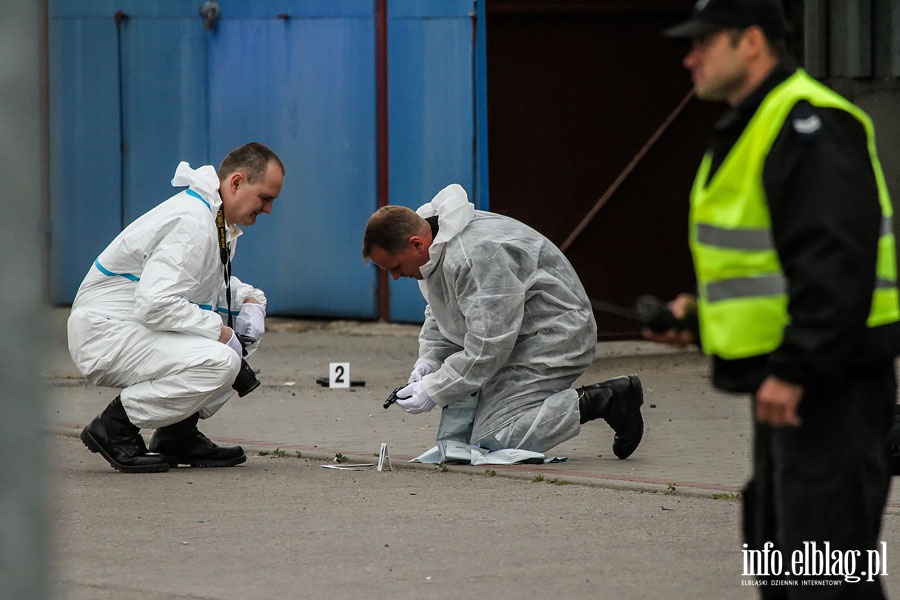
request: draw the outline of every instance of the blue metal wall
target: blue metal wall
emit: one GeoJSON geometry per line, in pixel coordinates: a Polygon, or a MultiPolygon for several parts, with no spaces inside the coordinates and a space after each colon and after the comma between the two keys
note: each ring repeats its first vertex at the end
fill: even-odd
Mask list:
{"type": "Polygon", "coordinates": [[[64,303],[71,301],[80,282],[95,257],[121,228],[122,215],[121,192],[121,164],[119,124],[120,110],[116,28],[110,16],[101,19],[86,15],[76,19],[51,19],[49,25],[49,46],[51,179],[50,185],[51,221],[51,300],[64,303]]]}
{"type": "MultiPolygon", "coordinates": [[[[388,4],[389,203],[416,208],[428,201],[441,189],[451,183],[461,184],[474,199],[474,140],[473,53],[474,3],[470,0],[395,0],[388,4]]],[[[425,303],[414,280],[402,279],[398,281],[390,280],[390,321],[422,321],[425,303]]]]}
{"type": "MultiPolygon", "coordinates": [[[[262,219],[242,237],[234,274],[267,291],[271,313],[363,319],[377,317],[376,270],[361,261],[359,252],[364,223],[377,206],[374,0],[222,0],[219,23],[208,31],[198,11],[202,3],[161,0],[51,0],[49,6],[51,131],[51,301],[69,303],[92,260],[123,226],[174,192],[169,183],[178,161],[216,165],[230,148],[254,139],[275,148],[287,167],[285,186],[271,216],[262,219]]],[[[457,181],[474,196],[472,0],[388,0],[390,202],[418,206],[446,184],[457,181]]],[[[391,289],[391,320],[420,321],[423,304],[414,285],[391,289]]]]}
{"type": "Polygon", "coordinates": [[[285,186],[271,218],[263,219],[242,240],[234,272],[252,274],[245,277],[267,293],[274,313],[353,318],[375,318],[376,274],[362,262],[359,250],[365,223],[376,202],[375,51],[372,2],[358,0],[354,2],[289,2],[264,4],[243,2],[222,3],[223,19],[210,47],[210,111],[211,149],[220,154],[248,139],[261,139],[277,149],[287,169],[285,186]]]}

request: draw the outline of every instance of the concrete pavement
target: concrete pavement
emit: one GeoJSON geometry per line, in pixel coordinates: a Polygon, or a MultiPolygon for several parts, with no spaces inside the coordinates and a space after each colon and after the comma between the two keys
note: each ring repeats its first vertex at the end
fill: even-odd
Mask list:
{"type": "MultiPolygon", "coordinates": [[[[371,461],[385,441],[395,464],[415,466],[406,462],[433,446],[439,411],[411,416],[395,407],[385,410],[381,404],[393,388],[405,381],[416,355],[418,327],[407,325],[329,321],[300,321],[269,318],[264,344],[251,361],[263,385],[245,398],[234,397],[214,418],[200,422],[202,431],[216,441],[242,444],[249,453],[282,451],[328,461],[341,454],[356,462],[371,461]],[[363,380],[365,385],[342,390],[317,386],[316,377],[328,377],[329,362],[348,362],[352,380],[363,380]]],[[[575,385],[595,382],[620,374],[635,373],[641,377],[645,394],[644,416],[646,424],[644,440],[631,459],[618,460],[611,451],[613,432],[602,420],[585,424],[580,435],[547,454],[568,457],[568,462],[543,465],[503,466],[499,472],[505,476],[533,478],[538,472],[545,477],[615,488],[684,493],[706,496],[739,492],[749,473],[749,402],[746,397],[717,393],[708,383],[708,360],[693,350],[672,350],[642,340],[599,343],[597,360],[575,385]]],[[[118,392],[86,384],[70,361],[65,342],[66,309],[55,309],[51,313],[49,350],[44,370],[51,400],[50,426],[55,432],[77,434],[118,392]]],[[[892,508],[900,510],[900,494],[891,497],[892,508]]],[[[480,471],[484,468],[453,465],[453,469],[480,471]]]]}
{"type": "MultiPolygon", "coordinates": [[[[387,598],[455,598],[473,595],[515,599],[624,598],[754,598],[755,592],[742,576],[737,493],[748,474],[749,426],[747,398],[720,394],[709,387],[706,359],[694,352],[670,350],[642,342],[600,343],[597,360],[578,384],[636,372],[645,384],[645,440],[631,459],[621,461],[611,453],[612,432],[602,421],[586,424],[579,436],[548,453],[569,458],[558,464],[481,467],[450,465],[447,470],[405,462],[433,445],[439,414],[409,415],[381,404],[391,389],[404,382],[415,356],[417,326],[268,319],[264,345],[253,360],[263,386],[244,398],[234,397],[215,418],[200,422],[201,430],[216,441],[243,444],[249,461],[236,469],[180,469],[161,474],[121,475],[82,446],[76,435],[118,392],[86,385],[71,363],[65,344],[65,309],[54,309],[48,316],[50,337],[42,370],[47,387],[54,490],[55,552],[52,563],[58,598],[73,600],[116,598],[178,599],[387,598]],[[337,471],[321,468],[340,454],[353,462],[375,462],[381,442],[387,442],[395,472],[337,471]],[[314,380],[327,375],[329,362],[350,362],[350,377],[366,384],[341,391],[320,387],[314,380]]],[[[889,575],[898,570],[894,542],[900,538],[900,499],[894,491],[881,535],[888,543],[889,575]]],[[[892,595],[900,597],[900,575],[882,579],[892,595]]]]}

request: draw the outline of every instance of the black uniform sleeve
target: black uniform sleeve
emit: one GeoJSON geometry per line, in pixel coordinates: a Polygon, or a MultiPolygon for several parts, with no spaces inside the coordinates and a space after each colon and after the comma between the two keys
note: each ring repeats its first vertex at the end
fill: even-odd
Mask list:
{"type": "Polygon", "coordinates": [[[790,322],[785,330],[782,344],[770,356],[770,371],[782,379],[805,386],[832,385],[843,377],[854,353],[862,347],[875,281],[876,259],[881,217],[877,186],[867,146],[867,137],[862,123],[845,111],[815,107],[800,102],[791,112],[767,157],[764,170],[764,182],[770,209],[774,241],[788,284],[790,322]]]}

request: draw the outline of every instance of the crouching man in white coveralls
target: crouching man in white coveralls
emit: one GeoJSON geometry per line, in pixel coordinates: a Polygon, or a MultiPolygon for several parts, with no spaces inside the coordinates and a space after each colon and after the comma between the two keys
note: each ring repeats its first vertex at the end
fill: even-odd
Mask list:
{"type": "Polygon", "coordinates": [[[89,383],[122,389],[120,394],[83,431],[80,438],[92,452],[98,452],[116,469],[123,472],[160,472],[182,463],[193,466],[234,466],[247,460],[242,448],[217,446],[197,429],[198,419],[213,416],[229,399],[243,363],[244,343],[254,349],[264,330],[266,298],[263,292],[229,275],[240,227],[254,224],[260,213],[269,213],[283,185],[284,166],[276,154],[262,144],[250,143],[231,151],[216,172],[212,165],[193,169],[185,162],[179,163],[171,185],[187,187],[128,225],[96,259],[77,292],[68,322],[68,346],[74,362],[89,383]],[[148,449],[138,431],[142,428],[156,429],[148,449]]]}
{"type": "Polygon", "coordinates": [[[477,391],[468,442],[491,451],[514,448],[541,453],[577,435],[582,424],[601,417],[616,431],[612,449],[620,459],[630,456],[641,441],[644,427],[641,412],[643,397],[639,378],[632,374],[576,389],[569,388],[591,363],[596,352],[596,325],[589,300],[573,267],[555,245],[533,229],[513,219],[474,209],[462,187],[452,184],[415,212],[403,206],[385,206],[370,217],[363,240],[363,256],[396,278],[416,277],[427,304],[424,323],[419,336],[419,354],[406,387],[396,392],[398,406],[411,413],[425,412],[437,405],[444,407],[441,424],[459,403],[470,403],[477,391]]]}

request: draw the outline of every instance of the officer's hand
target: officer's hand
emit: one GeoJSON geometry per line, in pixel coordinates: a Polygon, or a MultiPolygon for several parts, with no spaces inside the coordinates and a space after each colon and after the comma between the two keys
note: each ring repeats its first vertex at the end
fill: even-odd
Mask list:
{"type": "Polygon", "coordinates": [[[253,302],[245,302],[242,306],[238,315],[235,321],[235,333],[246,336],[255,341],[259,340],[265,331],[265,310],[260,304],[253,302]]]}
{"type": "Polygon", "coordinates": [[[412,383],[420,381],[425,376],[435,371],[435,368],[427,361],[420,359],[417,360],[409,377],[408,383],[412,383]]]}
{"type": "Polygon", "coordinates": [[[801,425],[801,420],[797,413],[797,408],[803,396],[803,387],[786,382],[774,376],[768,376],[756,393],[756,406],[755,413],[756,419],[759,423],[779,427],[795,427],[801,425]]]}
{"type": "MultiPolygon", "coordinates": [[[[656,342],[683,348],[697,342],[693,333],[686,329],[671,329],[661,332],[654,331],[649,328],[644,328],[641,333],[645,339],[656,342]]],[[[668,303],[668,307],[674,318],[681,321],[697,313],[697,305],[696,298],[693,294],[682,293],[668,303]]]]}
{"type": "Polygon", "coordinates": [[[435,403],[433,402],[425,391],[422,381],[418,381],[405,386],[396,393],[397,398],[396,402],[403,410],[412,414],[416,414],[430,411],[435,407],[435,403]]]}
{"type": "Polygon", "coordinates": [[[670,329],[663,332],[656,332],[648,328],[644,328],[641,332],[643,337],[647,340],[673,346],[680,348],[685,348],[696,342],[693,335],[689,330],[670,329]]]}

